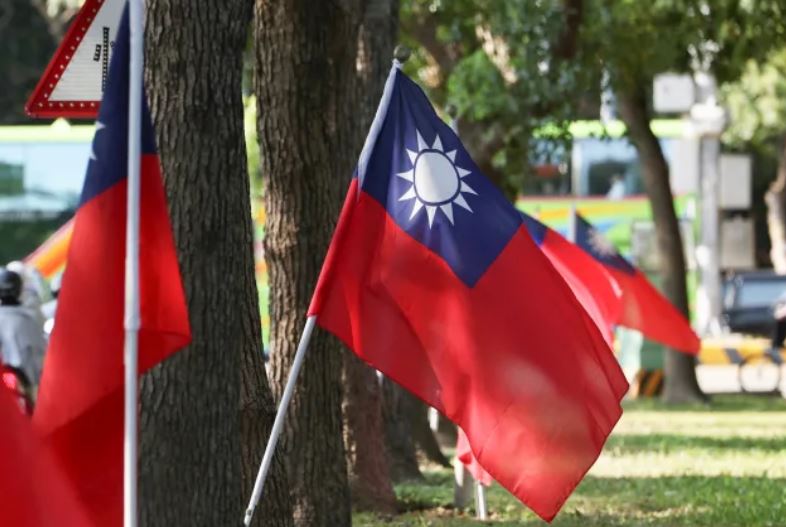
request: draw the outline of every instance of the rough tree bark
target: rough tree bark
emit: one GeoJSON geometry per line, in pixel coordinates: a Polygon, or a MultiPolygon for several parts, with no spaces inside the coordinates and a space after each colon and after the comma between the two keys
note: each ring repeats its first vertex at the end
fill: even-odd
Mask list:
{"type": "MultiPolygon", "coordinates": [[[[659,142],[649,126],[650,117],[643,83],[638,82],[618,91],[619,110],[622,119],[625,123],[631,140],[636,147],[641,164],[644,184],[651,206],[660,258],[660,271],[663,281],[662,287],[667,298],[687,317],[689,313],[687,291],[685,258],[680,229],[673,202],[669,178],[669,169],[659,142]]],[[[697,382],[694,357],[669,348],[665,355],[663,400],[670,403],[703,401],[707,400],[697,382]]]]}
{"type": "Polygon", "coordinates": [[[417,460],[414,439],[410,420],[408,416],[413,412],[412,407],[417,401],[415,397],[392,381],[385,378],[382,385],[383,401],[383,416],[385,427],[385,440],[390,466],[390,474],[394,482],[399,482],[423,479],[417,460]]]}
{"type": "Polygon", "coordinates": [[[786,274],[786,138],[783,137],[777,175],[765,195],[765,202],[767,206],[767,222],[771,246],[770,257],[775,271],[780,274],[786,274]]]}
{"type": "MultiPolygon", "coordinates": [[[[146,78],[179,258],[188,303],[194,343],[144,377],[141,388],[140,487],[140,523],[147,526],[176,525],[211,526],[239,524],[251,486],[251,474],[261,458],[259,451],[272,424],[273,401],[262,366],[260,323],[254,271],[248,173],[246,167],[241,90],[242,56],[251,8],[251,0],[191,1],[151,0],[147,2],[146,43],[146,78]]],[[[292,524],[283,466],[279,460],[268,483],[263,510],[265,525],[288,526],[292,524]]]]}
{"type": "MultiPolygon", "coordinates": [[[[344,438],[352,504],[354,509],[386,513],[395,513],[396,497],[392,486],[389,466],[385,448],[381,391],[376,372],[346,349],[344,355],[344,398],[342,406],[344,425],[344,438]]],[[[375,114],[390,67],[398,29],[398,0],[368,0],[359,30],[357,60],[357,95],[360,102],[355,150],[359,154],[371,123],[375,114]]]]}
{"type": "MultiPolygon", "coordinates": [[[[258,124],[261,152],[261,165],[266,184],[264,199],[267,221],[264,243],[270,283],[271,351],[270,377],[276,397],[282,394],[304,324],[306,312],[358,154],[355,147],[357,102],[354,89],[360,6],[360,0],[326,2],[257,0],[255,6],[256,73],[254,86],[258,95],[258,124]]],[[[350,525],[350,502],[342,430],[341,405],[341,347],[335,339],[317,329],[312,339],[289,411],[279,447],[284,452],[291,483],[295,523],[304,526],[342,527],[350,525]]]]}

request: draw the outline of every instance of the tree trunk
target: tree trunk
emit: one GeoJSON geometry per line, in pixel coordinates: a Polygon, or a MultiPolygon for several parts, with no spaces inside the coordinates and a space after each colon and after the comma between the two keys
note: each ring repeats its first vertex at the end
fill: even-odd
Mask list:
{"type": "MultiPolygon", "coordinates": [[[[186,2],[151,0],[147,3],[146,46],[148,93],[156,129],[172,223],[188,304],[194,343],[143,377],[141,388],[140,483],[140,525],[177,525],[210,526],[239,524],[250,489],[251,464],[259,463],[259,450],[272,423],[273,401],[267,384],[262,365],[260,323],[254,272],[248,174],[246,170],[241,91],[242,56],[251,4],[248,0],[216,2],[197,0],[186,2]]],[[[292,525],[280,461],[269,483],[264,506],[266,525],[283,526],[292,525]]]]}
{"type": "MultiPolygon", "coordinates": [[[[354,83],[356,79],[356,60],[360,5],[353,1],[328,2],[256,0],[255,15],[256,69],[255,89],[258,95],[258,130],[265,187],[264,202],[267,218],[264,246],[270,281],[271,351],[270,375],[274,393],[279,399],[285,386],[305,320],[305,315],[357,157],[354,83]]],[[[335,527],[350,526],[350,502],[342,430],[341,405],[341,348],[336,339],[318,330],[313,335],[286,420],[279,448],[284,452],[290,479],[296,525],[335,527]]]]}
{"type": "Polygon", "coordinates": [[[771,247],[770,255],[773,267],[778,274],[786,274],[786,138],[782,144],[777,175],[765,195],[765,202],[767,206],[767,221],[771,247]]]}
{"type": "Polygon", "coordinates": [[[412,401],[408,408],[409,414],[410,426],[415,443],[424,456],[430,461],[447,468],[451,466],[450,462],[443,454],[437,441],[434,433],[431,429],[428,420],[428,406],[423,402],[411,395],[412,401]]]}
{"type": "Polygon", "coordinates": [[[383,415],[385,427],[385,438],[390,466],[390,473],[394,482],[399,482],[424,479],[418,465],[410,419],[408,417],[411,412],[410,407],[416,403],[415,397],[392,381],[385,378],[382,385],[383,401],[383,415]]]}
{"type": "MultiPolygon", "coordinates": [[[[688,317],[688,306],[685,259],[679,224],[674,207],[669,178],[669,169],[659,142],[649,126],[650,117],[646,102],[646,91],[640,83],[618,94],[620,114],[627,127],[630,138],[637,150],[640,159],[644,184],[651,206],[660,256],[659,260],[664,292],[673,305],[688,317]]],[[[663,400],[670,403],[704,401],[706,397],[698,385],[695,370],[695,357],[669,349],[665,355],[663,400]]]]}
{"type": "Polygon", "coordinates": [[[351,353],[344,353],[344,384],[345,390],[343,406],[344,434],[351,496],[353,508],[357,510],[390,513],[395,512],[396,498],[391,482],[390,470],[385,450],[384,431],[381,403],[381,394],[376,372],[351,353]]]}
{"type": "MultiPolygon", "coordinates": [[[[347,456],[347,465],[353,509],[386,513],[395,513],[396,497],[392,487],[389,466],[385,448],[381,391],[376,372],[347,350],[344,354],[344,397],[343,404],[344,438],[347,456]]],[[[398,25],[398,0],[369,0],[366,5],[362,24],[359,30],[357,60],[357,96],[360,103],[355,150],[359,154],[376,111],[391,64],[398,25]]]]}

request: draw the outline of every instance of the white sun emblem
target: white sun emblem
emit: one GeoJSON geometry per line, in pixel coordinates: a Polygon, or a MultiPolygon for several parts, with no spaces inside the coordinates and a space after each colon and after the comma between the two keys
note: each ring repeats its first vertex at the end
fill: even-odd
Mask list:
{"type": "Polygon", "coordinates": [[[413,219],[421,209],[426,209],[430,228],[433,224],[437,209],[441,210],[451,224],[454,225],[453,204],[458,205],[472,213],[472,209],[461,193],[478,194],[463,179],[472,172],[455,165],[456,150],[445,152],[438,134],[432,146],[428,147],[418,130],[417,135],[418,151],[406,149],[413,168],[396,175],[411,183],[411,187],[400,197],[399,201],[415,200],[409,219],[413,219]]]}
{"type": "MultiPolygon", "coordinates": [[[[98,133],[105,128],[105,125],[99,121],[96,121],[95,126],[95,135],[96,137],[98,133]]],[[[94,145],[95,144],[91,144],[91,151],[90,156],[89,156],[91,160],[96,161],[97,159],[94,149],[94,145]]],[[[93,142],[94,143],[95,143],[95,138],[93,142]]]]}
{"type": "Polygon", "coordinates": [[[616,248],[605,236],[596,229],[590,229],[588,234],[590,246],[599,254],[603,256],[612,256],[617,253],[616,248]]]}

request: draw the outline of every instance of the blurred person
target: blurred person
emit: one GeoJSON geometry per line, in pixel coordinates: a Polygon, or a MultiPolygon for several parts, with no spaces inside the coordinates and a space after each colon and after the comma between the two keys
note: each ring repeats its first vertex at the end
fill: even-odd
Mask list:
{"type": "Polygon", "coordinates": [[[626,194],[626,189],[624,179],[619,174],[615,174],[611,179],[611,184],[609,190],[606,195],[606,198],[612,200],[618,200],[624,198],[626,194]]]}
{"type": "Polygon", "coordinates": [[[40,380],[46,346],[46,341],[44,337],[43,326],[40,321],[40,310],[36,313],[30,308],[22,305],[21,300],[23,285],[23,280],[19,274],[6,268],[0,267],[0,361],[4,365],[15,369],[22,373],[31,386],[34,394],[40,380]]]}
{"type": "Polygon", "coordinates": [[[42,305],[51,299],[51,293],[46,281],[40,273],[35,267],[20,261],[13,261],[6,264],[6,269],[16,273],[22,278],[22,290],[20,296],[20,304],[32,310],[43,326],[45,321],[45,317],[41,311],[42,305]]]}

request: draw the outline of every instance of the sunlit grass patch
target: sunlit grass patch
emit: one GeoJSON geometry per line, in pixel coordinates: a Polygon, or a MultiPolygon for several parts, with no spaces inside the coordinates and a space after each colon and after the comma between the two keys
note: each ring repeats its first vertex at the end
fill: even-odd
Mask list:
{"type": "MultiPolygon", "coordinates": [[[[599,526],[786,526],[786,401],[776,398],[728,396],[716,398],[711,406],[664,407],[653,401],[626,403],[624,416],[605,448],[601,457],[552,524],[558,527],[599,526]]],[[[429,467],[425,472],[425,482],[397,485],[401,513],[393,517],[379,518],[369,514],[355,514],[354,527],[421,527],[439,527],[545,525],[503,489],[495,485],[487,492],[490,521],[485,523],[476,520],[472,509],[464,512],[453,510],[453,476],[450,470],[429,467]]]]}

